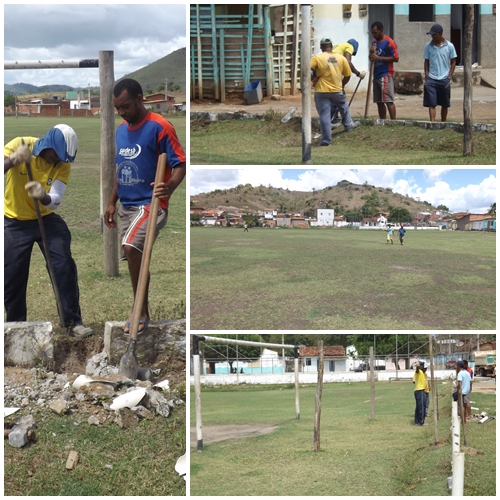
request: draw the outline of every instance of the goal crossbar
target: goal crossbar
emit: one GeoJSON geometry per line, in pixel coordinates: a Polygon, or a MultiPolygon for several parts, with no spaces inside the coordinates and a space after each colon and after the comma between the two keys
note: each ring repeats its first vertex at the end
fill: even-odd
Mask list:
{"type": "Polygon", "coordinates": [[[193,335],[193,361],[195,394],[196,424],[197,451],[201,452],[203,448],[202,417],[201,402],[201,367],[199,347],[199,342],[207,341],[225,344],[231,344],[252,346],[263,347],[263,346],[281,349],[294,349],[295,394],[295,399],[296,419],[300,421],[299,387],[298,364],[298,353],[299,349],[297,345],[264,343],[249,341],[232,339],[217,337],[193,335]]]}

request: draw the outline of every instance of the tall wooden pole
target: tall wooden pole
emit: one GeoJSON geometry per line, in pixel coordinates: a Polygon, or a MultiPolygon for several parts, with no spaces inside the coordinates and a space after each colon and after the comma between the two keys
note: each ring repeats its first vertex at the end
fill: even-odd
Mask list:
{"type": "Polygon", "coordinates": [[[310,46],[310,4],[302,4],[301,10],[302,18],[302,35],[301,58],[300,66],[302,99],[302,164],[311,164],[311,91],[310,46]]]}
{"type": "Polygon", "coordinates": [[[431,389],[431,394],[433,402],[434,427],[435,446],[437,447],[438,443],[438,411],[437,407],[438,401],[436,391],[434,373],[434,362],[433,345],[433,341],[432,334],[429,334],[429,347],[430,361],[431,383],[430,385],[431,389]]]}
{"type": "Polygon", "coordinates": [[[472,73],[472,45],[474,18],[474,5],[466,3],[465,9],[464,64],[464,99],[463,103],[464,123],[464,134],[463,157],[472,156],[472,102],[473,96],[472,73]]]}
{"type": "Polygon", "coordinates": [[[199,351],[199,343],[200,337],[193,335],[193,351],[194,373],[195,398],[196,420],[197,451],[200,452],[203,450],[202,422],[201,399],[201,388],[200,375],[201,371],[199,351]]]}
{"type": "Polygon", "coordinates": [[[100,209],[101,225],[103,236],[104,272],[105,276],[112,277],[118,276],[119,272],[118,247],[118,228],[108,228],[103,221],[105,211],[113,189],[116,176],[116,168],[115,159],[116,155],[115,132],[115,119],[113,103],[114,71],[114,51],[99,51],[100,105],[100,115],[101,119],[100,140],[100,180],[101,184],[100,209]]]}
{"type": "Polygon", "coordinates": [[[320,451],[320,431],[321,409],[322,388],[323,384],[324,360],[324,356],[323,341],[319,339],[318,344],[318,375],[316,396],[315,405],[314,435],[314,449],[315,453],[320,451]]]}
{"type": "Polygon", "coordinates": [[[371,419],[375,421],[375,379],[374,366],[375,362],[374,353],[374,347],[370,345],[370,370],[371,392],[371,419]]]}
{"type": "Polygon", "coordinates": [[[295,345],[294,350],[294,361],[295,383],[295,396],[296,416],[296,420],[300,420],[300,413],[299,390],[299,363],[298,365],[299,357],[299,347],[295,345]]]}

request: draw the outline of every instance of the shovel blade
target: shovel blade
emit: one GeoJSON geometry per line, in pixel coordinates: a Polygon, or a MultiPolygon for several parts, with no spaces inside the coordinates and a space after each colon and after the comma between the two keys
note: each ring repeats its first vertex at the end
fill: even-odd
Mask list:
{"type": "Polygon", "coordinates": [[[135,354],[135,340],[131,339],[129,343],[127,351],[123,356],[120,361],[119,368],[119,374],[124,376],[132,380],[137,379],[139,369],[138,362],[137,358],[135,354]]]}

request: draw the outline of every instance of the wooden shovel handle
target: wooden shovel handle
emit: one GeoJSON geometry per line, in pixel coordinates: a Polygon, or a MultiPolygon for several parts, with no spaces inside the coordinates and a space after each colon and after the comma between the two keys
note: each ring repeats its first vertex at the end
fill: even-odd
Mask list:
{"type": "MultiPolygon", "coordinates": [[[[140,312],[143,308],[148,281],[148,277],[152,251],[155,238],[156,225],[160,202],[159,198],[153,195],[151,202],[145,241],[142,258],[132,316],[131,321],[130,338],[136,341],[140,320],[140,312]]],[[[163,182],[165,175],[167,155],[164,153],[159,156],[158,161],[153,191],[158,183],[163,182]]]]}

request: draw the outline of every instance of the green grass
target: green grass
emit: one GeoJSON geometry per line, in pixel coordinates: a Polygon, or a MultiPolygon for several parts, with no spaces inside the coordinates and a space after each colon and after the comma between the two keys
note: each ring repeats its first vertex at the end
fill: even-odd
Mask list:
{"type": "Polygon", "coordinates": [[[185,408],[179,408],[167,419],[161,417],[142,421],[135,429],[122,429],[114,424],[97,428],[84,422],[75,427],[73,417],[50,414],[37,418],[44,421],[36,431],[37,441],[19,449],[4,445],[4,491],[7,496],[25,495],[30,496],[147,496],[186,495],[185,481],[174,470],[177,459],[185,452],[185,408]],[[70,450],[76,450],[80,455],[79,463],[74,470],[66,470],[65,465],[70,450]]]}
{"type": "Polygon", "coordinates": [[[192,227],[190,231],[191,273],[191,329],[317,329],[322,330],[385,329],[496,329],[496,253],[495,233],[436,231],[407,231],[404,247],[395,239],[395,245],[386,245],[385,231],[337,229],[252,229],[246,233],[237,228],[192,227]]]}
{"type": "MultiPolygon", "coordinates": [[[[128,270],[125,262],[119,263],[119,277],[105,277],[103,270],[103,248],[100,215],[100,120],[96,118],[21,118],[5,117],[4,122],[4,137],[5,143],[18,136],[28,136],[41,137],[55,124],[63,122],[73,127],[77,134],[79,142],[78,152],[63,202],[58,212],[66,221],[72,234],[72,252],[78,268],[82,315],[85,323],[90,325],[98,332],[103,332],[105,321],[123,321],[129,317],[133,301],[133,297],[128,270]]],[[[151,261],[150,312],[153,320],[184,318],[186,305],[185,270],[186,235],[185,228],[186,187],[184,181],[173,195],[170,205],[168,222],[155,244],[151,261]]],[[[32,255],[30,278],[28,285],[28,321],[50,321],[58,325],[57,310],[44,260],[39,250],[35,248],[32,255]]],[[[185,116],[172,119],[182,145],[186,143],[185,116]]]]}
{"type": "MultiPolygon", "coordinates": [[[[473,132],[473,157],[463,157],[463,134],[448,129],[432,131],[410,126],[374,126],[366,124],[347,134],[339,128],[333,131],[332,146],[328,148],[318,147],[318,140],[313,140],[312,155],[312,164],[341,165],[355,165],[366,164],[381,165],[470,165],[474,164],[491,165],[496,164],[496,133],[473,132]]],[[[278,164],[289,165],[302,163],[302,137],[300,120],[294,120],[282,125],[279,113],[267,112],[263,120],[236,120],[205,125],[202,121],[191,122],[190,148],[191,154],[191,164],[219,164],[238,165],[278,164]]],[[[313,129],[313,134],[320,131],[313,129]]]]}
{"type": "MultiPolygon", "coordinates": [[[[202,453],[191,452],[191,495],[216,496],[228,495],[277,496],[356,496],[361,495],[448,496],[447,477],[451,475],[451,449],[450,434],[451,406],[450,385],[440,385],[441,391],[438,428],[438,448],[434,446],[433,418],[428,419],[429,427],[413,427],[414,404],[413,385],[409,382],[376,383],[376,420],[371,420],[369,383],[336,383],[323,385],[321,417],[321,452],[314,452],[314,434],[315,386],[300,386],[300,421],[295,420],[294,390],[284,386],[234,387],[228,390],[202,389],[203,425],[260,424],[277,425],[279,429],[269,435],[230,440],[204,445],[202,453]]],[[[470,449],[466,452],[465,495],[495,495],[496,455],[496,428],[493,422],[485,425],[467,424],[467,438],[470,449]],[[478,449],[485,454],[475,454],[478,449]]],[[[491,416],[495,415],[495,395],[474,394],[475,406],[488,409],[491,416]]],[[[191,397],[191,427],[195,424],[194,397],[191,397]]]]}

